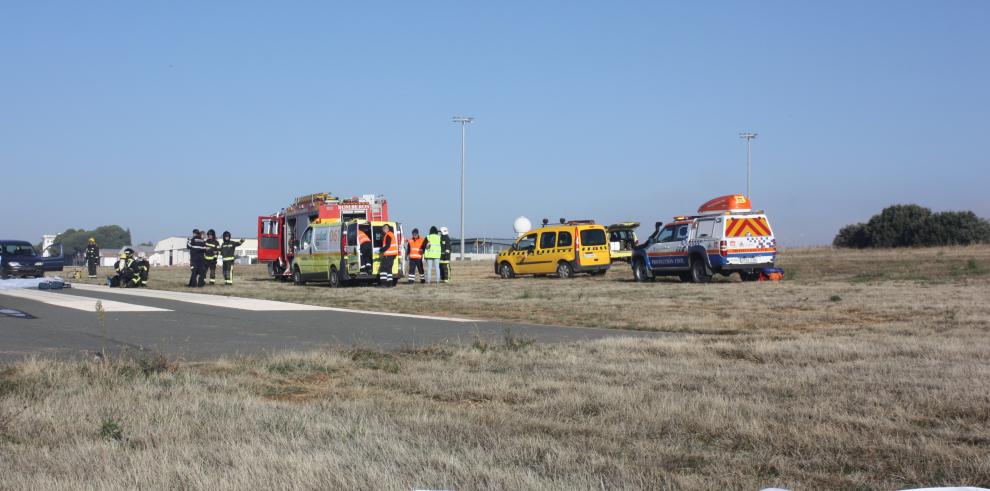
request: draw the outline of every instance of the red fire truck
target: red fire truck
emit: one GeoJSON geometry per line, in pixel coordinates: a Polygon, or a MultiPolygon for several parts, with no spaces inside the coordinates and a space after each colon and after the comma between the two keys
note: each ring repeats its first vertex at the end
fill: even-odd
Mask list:
{"type": "Polygon", "coordinates": [[[317,193],[299,197],[289,206],[274,214],[258,217],[258,260],[268,263],[269,275],[277,279],[291,279],[294,247],[309,225],[314,222],[361,220],[376,221],[389,221],[387,200],[383,196],[369,195],[356,196],[348,199],[341,199],[333,196],[329,193],[317,193]]]}

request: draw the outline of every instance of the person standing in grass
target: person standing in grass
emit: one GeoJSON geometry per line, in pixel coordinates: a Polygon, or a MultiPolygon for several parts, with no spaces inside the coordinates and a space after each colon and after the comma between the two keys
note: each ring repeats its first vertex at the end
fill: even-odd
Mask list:
{"type": "Polygon", "coordinates": [[[393,232],[388,224],[384,224],[381,229],[383,234],[381,247],[379,250],[380,259],[379,260],[379,286],[385,288],[389,288],[393,286],[393,276],[392,271],[395,260],[399,253],[399,245],[393,232]]]}
{"type": "Polygon", "coordinates": [[[96,278],[97,272],[97,268],[100,258],[99,248],[94,238],[90,237],[88,240],[88,244],[86,249],[85,256],[88,268],[88,274],[89,278],[96,278]]]}
{"type": "Polygon", "coordinates": [[[206,246],[206,250],[204,254],[204,259],[206,267],[209,272],[209,277],[208,282],[211,286],[215,284],[216,274],[215,276],[220,249],[220,243],[217,239],[215,230],[211,229],[207,231],[207,238],[205,242],[206,246]]]}
{"type": "Polygon", "coordinates": [[[191,275],[187,287],[203,287],[205,284],[205,265],[204,254],[207,248],[200,230],[194,228],[192,237],[187,240],[187,248],[190,254],[190,263],[191,275]]]}
{"type": "Polygon", "coordinates": [[[236,257],[235,252],[237,247],[243,244],[244,240],[232,240],[230,231],[225,231],[222,236],[223,241],[220,245],[219,249],[223,262],[222,268],[225,285],[232,285],[232,270],[236,257]]]}
{"type": "Polygon", "coordinates": [[[439,261],[441,257],[441,239],[437,227],[432,226],[429,234],[426,240],[426,249],[424,255],[427,264],[426,283],[435,282],[439,286],[440,278],[439,261]]]}
{"type": "Polygon", "coordinates": [[[414,228],[412,232],[412,237],[407,240],[406,247],[407,256],[409,260],[408,271],[408,283],[414,283],[418,272],[418,276],[421,283],[426,283],[423,262],[424,253],[426,238],[419,236],[419,230],[414,228]]]}
{"type": "Polygon", "coordinates": [[[451,242],[447,227],[441,227],[440,230],[441,246],[440,269],[440,278],[443,283],[450,283],[451,242]]]}

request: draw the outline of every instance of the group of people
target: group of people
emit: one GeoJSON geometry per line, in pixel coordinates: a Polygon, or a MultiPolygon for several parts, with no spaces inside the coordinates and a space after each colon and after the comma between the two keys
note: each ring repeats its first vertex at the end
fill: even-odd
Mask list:
{"type": "Polygon", "coordinates": [[[405,246],[408,259],[408,283],[415,283],[418,277],[420,283],[449,283],[450,275],[451,242],[447,228],[432,226],[427,237],[421,236],[418,229],[413,229],[411,238],[407,239],[405,246]]]}
{"type": "MultiPolygon", "coordinates": [[[[129,288],[134,287],[147,287],[148,277],[149,279],[150,264],[145,254],[142,252],[135,255],[135,251],[130,248],[125,248],[119,255],[118,259],[115,263],[114,268],[116,275],[108,278],[108,285],[111,287],[129,288]]],[[[92,266],[89,271],[93,271],[92,266]]]]}
{"type": "Polygon", "coordinates": [[[217,239],[215,230],[211,229],[206,232],[207,238],[203,240],[202,233],[199,229],[194,229],[191,236],[187,241],[187,248],[190,253],[190,261],[191,275],[187,287],[204,287],[208,281],[205,273],[209,272],[208,283],[213,286],[216,281],[216,268],[218,259],[222,259],[222,271],[225,285],[233,285],[233,267],[236,257],[235,252],[237,247],[243,244],[244,240],[233,240],[229,231],[222,232],[222,242],[217,239]]]}

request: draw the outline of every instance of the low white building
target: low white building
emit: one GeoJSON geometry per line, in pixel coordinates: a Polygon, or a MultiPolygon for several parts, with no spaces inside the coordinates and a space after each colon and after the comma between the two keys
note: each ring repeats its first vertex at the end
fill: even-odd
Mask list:
{"type": "Polygon", "coordinates": [[[53,234],[46,234],[42,236],[42,253],[43,257],[47,257],[51,256],[53,252],[57,254],[57,251],[50,251],[51,246],[54,245],[54,241],[57,235],[53,234]]]}
{"type": "Polygon", "coordinates": [[[154,253],[149,258],[149,263],[153,266],[166,266],[189,265],[190,261],[189,251],[186,247],[187,243],[187,237],[169,237],[160,241],[156,244],[154,253]]]}

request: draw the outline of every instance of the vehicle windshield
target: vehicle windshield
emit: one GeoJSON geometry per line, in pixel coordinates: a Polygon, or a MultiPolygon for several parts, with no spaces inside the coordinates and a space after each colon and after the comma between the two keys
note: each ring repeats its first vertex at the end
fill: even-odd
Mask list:
{"type": "Polygon", "coordinates": [[[32,246],[28,244],[8,243],[2,245],[2,255],[13,256],[32,256],[36,255],[32,246]]]}
{"type": "Polygon", "coordinates": [[[516,245],[516,250],[523,250],[535,247],[537,235],[534,233],[526,236],[519,240],[516,245]]]}
{"type": "Polygon", "coordinates": [[[580,231],[581,246],[600,246],[606,244],[606,236],[604,230],[600,229],[586,229],[580,231]]]}

